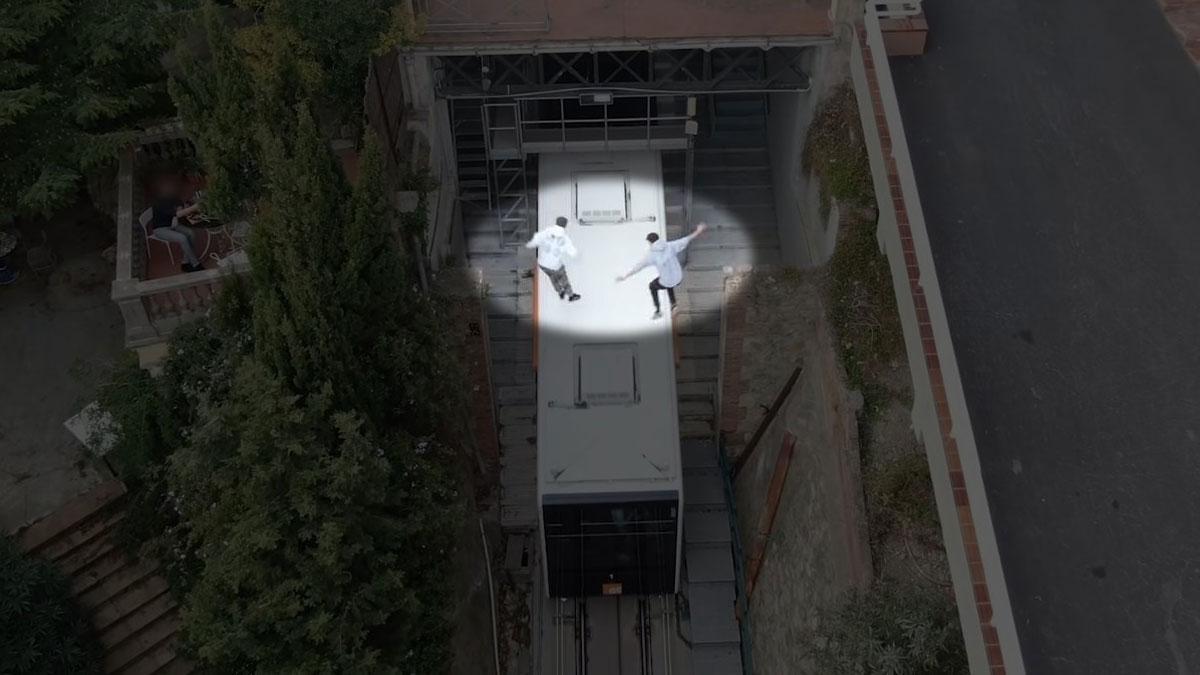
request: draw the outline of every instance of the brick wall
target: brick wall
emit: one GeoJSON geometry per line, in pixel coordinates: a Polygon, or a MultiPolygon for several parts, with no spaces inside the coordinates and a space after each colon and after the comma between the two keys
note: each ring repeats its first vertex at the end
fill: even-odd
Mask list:
{"type": "MultiPolygon", "coordinates": [[[[1007,671],[993,604],[997,597],[1007,600],[994,540],[988,539],[990,559],[983,555],[976,517],[988,518],[986,501],[977,514],[958,447],[961,434],[971,434],[956,373],[953,369],[955,396],[964,417],[956,422],[947,389],[946,363],[954,361],[939,295],[931,302],[925,283],[937,284],[927,243],[919,254],[909,211],[919,212],[919,205],[910,205],[902,185],[901,168],[894,151],[903,148],[904,170],[912,181],[902,127],[892,133],[881,88],[881,77],[886,77],[891,108],[896,109],[889,75],[876,72],[869,28],[859,23],[856,32],[864,71],[863,86],[856,82],[865,127],[873,122],[867,133],[874,171],[881,209],[881,235],[893,272],[913,377],[916,408],[922,408],[922,399],[928,399],[928,411],[937,422],[925,425],[924,415],[914,412],[914,423],[925,442],[943,522],[943,533],[959,600],[960,616],[974,671],[1001,674],[1007,671]],[[938,323],[935,327],[930,302],[938,303],[938,323]],[[974,610],[973,616],[961,616],[967,606],[974,610]],[[995,581],[989,579],[988,568],[997,573],[995,581]],[[946,355],[939,348],[939,338],[946,347],[946,355]]],[[[1010,611],[1005,612],[1005,627],[1013,653],[1019,653],[1010,611]]],[[[982,495],[982,478],[975,474],[972,478],[982,495]]]]}

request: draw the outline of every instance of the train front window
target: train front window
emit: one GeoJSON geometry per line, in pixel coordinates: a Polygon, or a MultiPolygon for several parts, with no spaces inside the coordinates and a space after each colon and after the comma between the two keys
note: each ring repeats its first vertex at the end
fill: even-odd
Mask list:
{"type": "Polygon", "coordinates": [[[676,559],[679,515],[677,498],[659,500],[615,503],[550,504],[543,507],[549,587],[550,595],[558,597],[594,596],[613,593],[632,594],[672,593],[675,589],[676,559]]]}

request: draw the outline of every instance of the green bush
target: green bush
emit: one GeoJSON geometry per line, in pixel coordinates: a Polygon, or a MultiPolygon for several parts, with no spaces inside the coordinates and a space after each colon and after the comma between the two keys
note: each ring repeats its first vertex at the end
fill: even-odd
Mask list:
{"type": "Polygon", "coordinates": [[[878,583],[867,592],[851,592],[838,607],[820,614],[817,627],[805,641],[816,672],[831,675],[955,675],[969,671],[956,608],[949,597],[937,590],[885,581],[878,583]]]}
{"type": "Polygon", "coordinates": [[[22,554],[12,540],[0,535],[0,673],[18,675],[39,673],[52,674],[67,673],[76,674],[99,673],[99,650],[89,624],[71,596],[67,579],[48,562],[22,554]]]}
{"type": "Polygon", "coordinates": [[[869,208],[875,205],[874,189],[865,145],[863,139],[854,91],[848,81],[833,90],[817,110],[807,132],[801,167],[821,180],[822,215],[828,214],[830,196],[849,206],[869,208]]]}
{"type": "Polygon", "coordinates": [[[867,493],[870,510],[872,539],[878,541],[897,528],[915,529],[922,533],[937,529],[939,524],[932,487],[929,466],[925,454],[918,452],[907,452],[880,466],[868,479],[867,493]]]}

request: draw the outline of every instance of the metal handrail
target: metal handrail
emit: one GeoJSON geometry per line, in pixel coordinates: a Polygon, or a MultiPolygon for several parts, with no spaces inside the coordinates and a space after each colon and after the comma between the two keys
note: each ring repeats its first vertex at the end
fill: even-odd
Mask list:
{"type": "MultiPolygon", "coordinates": [[[[735,574],[735,607],[738,620],[740,639],[740,649],[744,675],[753,675],[752,636],[749,600],[746,591],[746,580],[744,564],[744,556],[737,517],[736,504],[732,471],[726,456],[723,439],[719,431],[714,431],[719,468],[722,478],[731,531],[731,543],[735,574]]],[[[713,399],[715,407],[717,397],[714,392],[713,399]]]]}

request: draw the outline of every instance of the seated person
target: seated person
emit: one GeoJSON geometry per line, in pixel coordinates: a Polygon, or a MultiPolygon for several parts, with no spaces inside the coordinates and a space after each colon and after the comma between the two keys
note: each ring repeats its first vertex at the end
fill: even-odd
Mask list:
{"type": "Polygon", "coordinates": [[[152,205],[152,217],[147,230],[149,235],[160,240],[179,244],[186,262],[182,267],[183,272],[193,272],[203,269],[195,252],[193,230],[181,221],[199,210],[198,203],[186,207],[180,196],[180,189],[177,181],[165,180],[159,183],[156,197],[152,205]]]}

